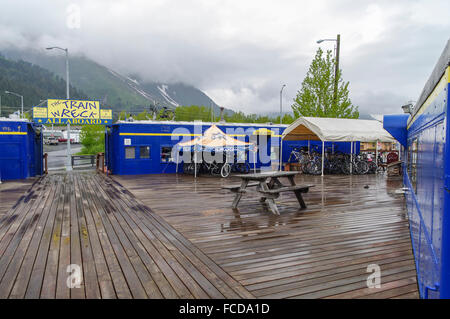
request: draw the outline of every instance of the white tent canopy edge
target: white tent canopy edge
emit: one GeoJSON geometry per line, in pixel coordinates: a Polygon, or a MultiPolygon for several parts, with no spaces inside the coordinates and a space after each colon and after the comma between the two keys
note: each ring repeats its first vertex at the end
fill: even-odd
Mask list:
{"type": "MultiPolygon", "coordinates": [[[[363,142],[371,142],[375,141],[386,142],[395,142],[395,139],[383,128],[383,124],[379,121],[373,120],[346,119],[334,118],[300,117],[285,130],[282,135],[282,139],[291,140],[297,140],[297,137],[301,137],[303,134],[316,136],[318,140],[330,142],[352,142],[356,141],[363,142]],[[307,130],[301,129],[306,128],[307,130]]],[[[307,138],[304,139],[298,138],[298,140],[307,140],[307,138]]]]}
{"type": "MultiPolygon", "coordinates": [[[[282,140],[318,140],[322,141],[322,177],[324,174],[324,142],[351,142],[351,153],[353,153],[353,142],[395,142],[395,139],[383,128],[383,124],[379,121],[373,120],[345,119],[337,118],[300,117],[285,130],[282,135],[282,140]]],[[[280,154],[280,171],[282,164],[282,148],[280,154]]]]}

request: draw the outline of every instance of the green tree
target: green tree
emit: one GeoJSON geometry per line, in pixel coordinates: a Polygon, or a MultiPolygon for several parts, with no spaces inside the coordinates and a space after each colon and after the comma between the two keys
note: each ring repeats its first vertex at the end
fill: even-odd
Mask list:
{"type": "Polygon", "coordinates": [[[180,106],[175,109],[175,121],[191,121],[198,120],[207,121],[211,121],[211,108],[203,106],[192,105],[190,106],[180,106]]]}
{"type": "Polygon", "coordinates": [[[127,117],[127,113],[125,111],[121,111],[118,116],[118,120],[125,120],[127,117]]]}
{"type": "MultiPolygon", "coordinates": [[[[285,114],[282,119],[282,124],[290,124],[294,122],[295,120],[295,118],[290,114],[285,114]]],[[[276,118],[271,121],[275,124],[281,123],[280,122],[280,116],[277,116],[276,118]]]]}
{"type": "Polygon", "coordinates": [[[320,47],[316,53],[315,57],[310,66],[307,74],[302,83],[301,89],[299,90],[292,106],[293,111],[296,118],[303,116],[341,118],[359,118],[358,107],[353,105],[349,97],[349,89],[348,91],[349,82],[344,82],[342,78],[342,72],[340,69],[337,75],[338,87],[336,100],[334,99],[335,69],[336,62],[332,55],[331,49],[327,51],[325,57],[323,51],[320,47]]]}
{"type": "Polygon", "coordinates": [[[80,135],[80,141],[82,145],[82,150],[78,154],[89,155],[94,155],[101,152],[105,152],[105,127],[102,125],[84,125],[81,130],[80,135]]]}
{"type": "Polygon", "coordinates": [[[132,117],[136,120],[151,120],[152,118],[152,116],[148,113],[146,112],[148,111],[144,111],[140,113],[135,116],[132,117]]]}
{"type": "Polygon", "coordinates": [[[250,117],[246,115],[242,112],[241,111],[237,112],[236,112],[230,115],[225,114],[224,117],[224,118],[226,122],[235,123],[250,123],[252,119],[248,118],[250,117]]]}

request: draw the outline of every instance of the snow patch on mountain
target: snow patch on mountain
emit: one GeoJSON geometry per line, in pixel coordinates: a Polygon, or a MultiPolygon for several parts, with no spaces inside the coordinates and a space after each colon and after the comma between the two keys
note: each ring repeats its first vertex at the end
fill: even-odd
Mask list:
{"type": "Polygon", "coordinates": [[[164,85],[164,84],[160,86],[157,86],[158,89],[167,102],[171,103],[172,105],[176,107],[180,105],[174,100],[173,100],[167,92],[168,88],[168,85],[164,85]]]}

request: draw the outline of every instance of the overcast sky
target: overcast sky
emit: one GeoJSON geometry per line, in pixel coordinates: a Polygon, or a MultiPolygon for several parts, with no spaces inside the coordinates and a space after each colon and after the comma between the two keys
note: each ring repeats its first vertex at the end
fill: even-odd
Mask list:
{"type": "MultiPolygon", "coordinates": [[[[337,33],[341,34],[341,65],[344,81],[350,81],[350,97],[363,113],[395,113],[401,111],[400,106],[409,100],[416,100],[450,36],[450,0],[411,0],[381,1],[319,0],[314,1],[288,0],[269,1],[261,0],[131,0],[123,1],[101,0],[77,1],[46,0],[34,1],[17,0],[11,1],[0,0],[0,49],[11,46],[42,48],[51,45],[69,47],[71,54],[79,53],[124,74],[136,73],[147,80],[169,82],[180,81],[199,87],[220,105],[248,113],[279,111],[279,92],[282,84],[286,84],[284,95],[284,110],[289,109],[318,47],[317,40],[323,38],[335,38],[337,33]],[[77,23],[77,9],[80,10],[80,24],[77,23]]],[[[325,49],[334,49],[334,42],[325,42],[320,45],[325,49]]]]}

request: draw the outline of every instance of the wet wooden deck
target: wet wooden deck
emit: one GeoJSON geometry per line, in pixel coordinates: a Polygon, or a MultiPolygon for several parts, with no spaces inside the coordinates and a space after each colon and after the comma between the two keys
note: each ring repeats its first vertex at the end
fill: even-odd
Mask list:
{"type": "Polygon", "coordinates": [[[116,184],[110,179],[94,173],[73,173],[69,174],[53,174],[37,180],[22,197],[16,192],[2,192],[8,188],[0,188],[1,198],[8,197],[8,203],[2,201],[2,207],[10,205],[9,210],[0,217],[0,299],[7,298],[253,298],[252,294],[158,215],[145,206],[125,189],[116,184]],[[69,288],[76,280],[68,270],[68,265],[78,265],[84,277],[79,288],[69,288]]]}
{"type": "Polygon", "coordinates": [[[3,181],[0,185],[0,217],[9,211],[14,204],[20,199],[24,196],[28,195],[27,191],[30,187],[36,180],[34,177],[29,179],[23,180],[3,181]]]}
{"type": "Polygon", "coordinates": [[[147,175],[143,176],[113,176],[116,180],[166,221],[254,295],[259,298],[418,298],[415,267],[403,196],[394,191],[402,187],[401,180],[388,180],[383,176],[333,176],[319,177],[300,175],[296,178],[297,184],[316,184],[304,197],[308,208],[300,212],[294,194],[284,194],[276,201],[282,215],[274,216],[255,199],[243,197],[238,210],[231,210],[233,195],[220,187],[239,180],[201,177],[195,181],[191,176],[179,175],[147,175]],[[367,288],[367,266],[376,263],[381,269],[381,288],[367,288]]]}

